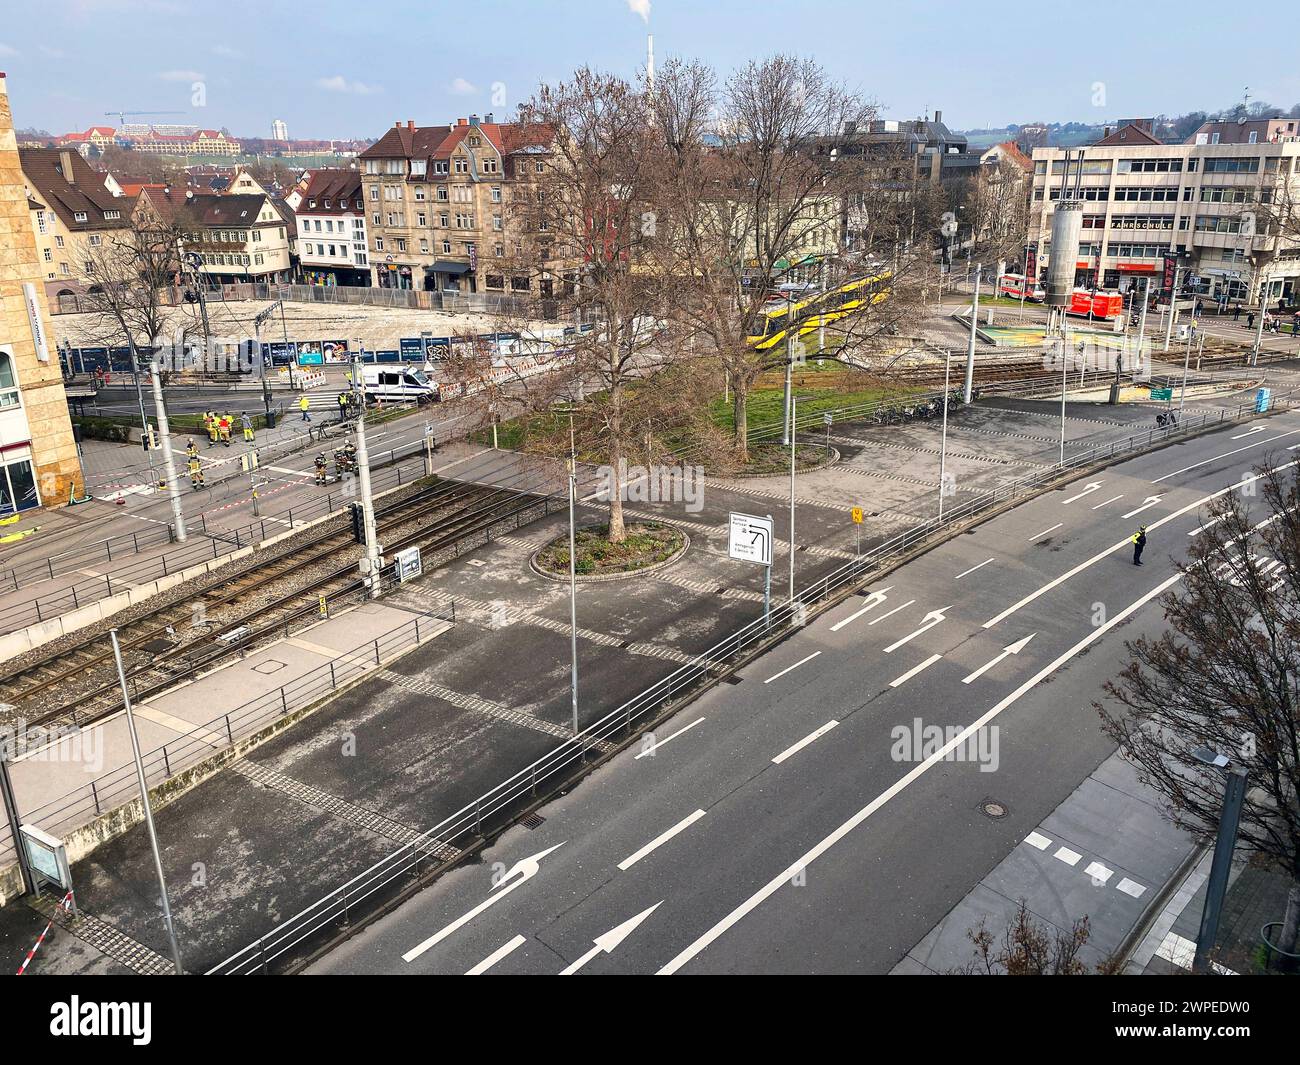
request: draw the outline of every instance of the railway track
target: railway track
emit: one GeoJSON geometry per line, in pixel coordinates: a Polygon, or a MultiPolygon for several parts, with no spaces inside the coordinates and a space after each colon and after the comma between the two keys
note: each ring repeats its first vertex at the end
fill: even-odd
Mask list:
{"type": "MultiPolygon", "coordinates": [[[[121,627],[119,634],[125,671],[133,699],[144,699],[267,639],[291,631],[294,623],[318,617],[320,596],[329,601],[361,593],[365,585],[355,569],[360,550],[348,530],[324,532],[274,558],[264,560],[183,602],[164,605],[121,627]],[[294,587],[278,591],[275,585],[291,580],[294,587]]],[[[36,661],[29,661],[0,680],[0,699],[17,707],[29,726],[83,726],[121,709],[121,691],[109,641],[101,631],[36,661]]],[[[418,545],[433,559],[462,540],[543,503],[540,495],[444,480],[424,491],[386,508],[377,517],[385,551],[390,553],[418,545]]]]}

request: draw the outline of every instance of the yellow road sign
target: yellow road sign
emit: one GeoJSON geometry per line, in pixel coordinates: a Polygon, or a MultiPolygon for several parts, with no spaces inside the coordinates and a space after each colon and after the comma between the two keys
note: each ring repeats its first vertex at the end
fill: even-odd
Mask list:
{"type": "Polygon", "coordinates": [[[862,507],[853,507],[851,510],[851,519],[855,524],[859,524],[863,522],[864,515],[862,507]]]}

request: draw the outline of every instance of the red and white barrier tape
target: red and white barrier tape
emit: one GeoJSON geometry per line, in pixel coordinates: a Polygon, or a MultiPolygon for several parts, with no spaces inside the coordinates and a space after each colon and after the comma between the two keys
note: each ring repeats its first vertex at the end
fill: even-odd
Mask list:
{"type": "MultiPolygon", "coordinates": [[[[45,939],[54,922],[53,916],[45,927],[32,948],[28,953],[17,971],[16,975],[22,976],[32,959],[45,939]]],[[[60,902],[57,908],[69,909],[73,893],[70,889],[60,902]]]]}

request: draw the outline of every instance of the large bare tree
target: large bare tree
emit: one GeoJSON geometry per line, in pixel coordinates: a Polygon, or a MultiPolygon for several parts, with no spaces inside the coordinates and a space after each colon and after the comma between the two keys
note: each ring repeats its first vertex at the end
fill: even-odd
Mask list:
{"type": "Polygon", "coordinates": [[[1210,523],[1195,537],[1188,562],[1178,566],[1183,580],[1161,600],[1169,629],[1157,639],[1140,638],[1127,644],[1133,659],[1108,689],[1119,708],[1099,707],[1105,729],[1146,782],[1165,798],[1167,817],[1205,844],[1215,837],[1224,790],[1221,772],[1203,767],[1195,754],[1199,747],[1223,753],[1248,772],[1248,788],[1238,838],[1256,861],[1290,878],[1288,902],[1278,946],[1294,952],[1300,923],[1300,481],[1294,469],[1260,471],[1239,490],[1225,494],[1213,505],[1210,523]]]}

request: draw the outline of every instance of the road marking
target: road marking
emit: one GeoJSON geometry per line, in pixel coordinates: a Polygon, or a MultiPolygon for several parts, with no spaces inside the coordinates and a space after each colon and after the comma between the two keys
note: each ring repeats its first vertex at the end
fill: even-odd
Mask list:
{"type": "Polygon", "coordinates": [[[1113,875],[1114,871],[1097,861],[1092,861],[1084,870],[1085,874],[1102,885],[1106,884],[1113,875]]]}
{"type": "Polygon", "coordinates": [[[994,558],[990,558],[956,576],[954,579],[959,579],[974,572],[995,560],[994,558]]]}
{"type": "Polygon", "coordinates": [[[314,470],[310,471],[301,471],[279,466],[268,466],[264,468],[274,472],[301,477],[307,477],[314,474],[314,470]]]}
{"type": "Polygon", "coordinates": [[[1036,632],[1008,646],[1002,652],[961,680],[963,684],[968,684],[979,678],[987,671],[1010,655],[1019,653],[1034,637],[1036,632]]]}
{"type": "Polygon", "coordinates": [[[942,655],[937,653],[932,655],[927,659],[902,675],[890,683],[890,688],[896,688],[905,683],[914,676],[918,674],[940,659],[942,655]]]}
{"type": "Polygon", "coordinates": [[[522,935],[516,935],[515,937],[467,971],[465,975],[470,976],[482,975],[524,943],[527,939],[522,935]]]}
{"type": "Polygon", "coordinates": [[[1031,543],[1063,526],[1063,523],[1057,523],[1057,524],[1034,535],[1027,542],[1031,543]]]}
{"type": "Polygon", "coordinates": [[[1128,519],[1160,503],[1162,498],[1159,496],[1150,496],[1145,499],[1141,505],[1133,510],[1122,515],[1122,519],[1128,519]]]}
{"type": "Polygon", "coordinates": [[[703,722],[705,718],[701,717],[661,740],[656,741],[649,747],[639,753],[635,756],[634,760],[638,760],[643,757],[655,753],[659,747],[661,747],[676,738],[703,722]]]}
{"type": "Polygon", "coordinates": [[[825,724],[776,756],[771,759],[773,764],[780,764],[828,732],[839,724],[838,720],[832,719],[825,724]]]}
{"type": "Polygon", "coordinates": [[[1072,867],[1078,863],[1081,859],[1082,855],[1066,847],[1062,846],[1055,852],[1053,856],[1067,865],[1072,867]]]}
{"type": "Polygon", "coordinates": [[[662,904],[662,900],[595,939],[594,946],[575,961],[561,971],[559,975],[574,975],[600,953],[612,953],[621,943],[632,932],[662,904]]]}
{"type": "Polygon", "coordinates": [[[1180,474],[1237,454],[1243,451],[1251,449],[1265,443],[1270,443],[1299,432],[1300,429],[1283,432],[1279,436],[1257,441],[1251,444],[1196,463],[1154,479],[1152,483],[1157,483],[1180,474]]]}
{"type": "Polygon", "coordinates": [[[1051,844],[1051,840],[1036,831],[1031,831],[1023,841],[1041,851],[1046,849],[1051,844]]]}
{"type": "Polygon", "coordinates": [[[1076,655],[1181,579],[1181,574],[1174,574],[1112,617],[1039,671],[893,784],[832,832],[798,858],[681,951],[657,971],[658,976],[674,974],[814,862],[890,801],[968,740],[973,735],[1076,655]]]}
{"type": "Polygon", "coordinates": [[[888,587],[871,593],[866,604],[850,616],[831,626],[830,631],[834,632],[838,631],[885,601],[887,597],[884,593],[888,591],[888,587]]]}
{"type": "Polygon", "coordinates": [[[698,809],[693,813],[689,815],[648,843],[618,864],[620,870],[625,871],[662,845],[706,815],[703,809],[698,809]]]}
{"type": "Polygon", "coordinates": [[[1101,503],[1096,505],[1091,508],[1094,511],[1122,498],[1123,498],[1123,493],[1112,497],[1101,503]]]}
{"type": "Polygon", "coordinates": [[[820,655],[822,651],[816,651],[764,681],[764,684],[769,684],[790,672],[809,661],[820,655]]]}
{"type": "Polygon", "coordinates": [[[1116,885],[1117,890],[1125,893],[1135,898],[1139,898],[1147,891],[1146,887],[1124,876],[1116,885]]]}
{"type": "MultiPolygon", "coordinates": [[[[983,628],[990,628],[1046,593],[1115,552],[1131,546],[1131,537],[1126,536],[1123,540],[1100,552],[1054,579],[984,623],[983,628]]],[[[1187,513],[1198,509],[1206,503],[1259,479],[1260,475],[1251,474],[1229,486],[1209,494],[1150,524],[1148,528],[1151,533],[1187,513]]],[[[1300,459],[1277,467],[1267,472],[1277,472],[1300,464],[1300,459]]]]}
{"type": "Polygon", "coordinates": [[[492,886],[491,892],[484,901],[402,955],[403,960],[409,963],[469,922],[520,886],[533,878],[539,871],[541,860],[565,844],[561,843],[516,862],[505,875],[492,886]]]}
{"type": "Polygon", "coordinates": [[[1069,498],[1062,501],[1062,505],[1067,505],[1079,499],[1084,497],[1101,488],[1103,482],[1089,482],[1084,490],[1069,498]]]}
{"type": "Polygon", "coordinates": [[[1246,432],[1229,438],[1234,441],[1248,437],[1264,431],[1266,427],[1261,425],[1260,426],[1253,427],[1246,432]]]}
{"type": "Polygon", "coordinates": [[[1188,532],[1188,537],[1193,537],[1223,520],[1221,517],[1212,519],[1204,524],[1188,532]]]}
{"type": "Polygon", "coordinates": [[[907,635],[885,648],[885,653],[890,653],[906,644],[916,637],[945,620],[944,612],[952,606],[946,606],[937,610],[928,612],[924,617],[920,626],[907,635]]]}
{"type": "Polygon", "coordinates": [[[894,614],[914,604],[916,600],[913,599],[869,622],[869,625],[874,625],[885,620],[894,614]]]}

